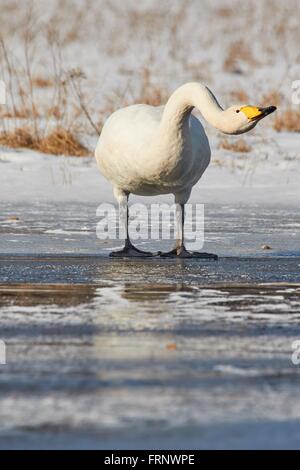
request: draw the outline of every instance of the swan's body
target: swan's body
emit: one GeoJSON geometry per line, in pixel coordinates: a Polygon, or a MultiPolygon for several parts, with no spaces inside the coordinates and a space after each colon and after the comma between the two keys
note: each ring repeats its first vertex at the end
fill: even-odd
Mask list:
{"type": "Polygon", "coordinates": [[[208,88],[198,83],[189,83],[179,88],[173,93],[165,106],[155,107],[143,104],[130,106],[119,110],[112,114],[104,125],[95,153],[98,165],[104,176],[112,183],[116,197],[120,204],[131,193],[144,196],[150,196],[170,193],[174,194],[176,203],[182,205],[186,203],[190,195],[192,188],[200,179],[210,162],[211,153],[208,139],[201,123],[191,112],[194,107],[198,108],[206,120],[221,131],[230,134],[237,134],[245,132],[253,128],[261,117],[271,112],[271,108],[260,109],[250,106],[234,106],[224,111],[208,88]]]}
{"type": "Polygon", "coordinates": [[[126,192],[144,196],[149,196],[172,193],[176,195],[185,192],[190,193],[192,187],[198,181],[209,164],[211,155],[209,143],[203,127],[198,119],[191,114],[183,125],[187,129],[174,128],[167,132],[161,124],[164,108],[141,105],[134,105],[115,112],[108,120],[104,128],[96,150],[97,161],[101,171],[114,187],[122,189],[126,192]]]}

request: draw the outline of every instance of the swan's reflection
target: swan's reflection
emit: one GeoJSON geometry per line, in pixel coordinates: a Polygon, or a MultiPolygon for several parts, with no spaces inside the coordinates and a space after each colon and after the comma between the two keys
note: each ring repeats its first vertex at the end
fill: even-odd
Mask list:
{"type": "Polygon", "coordinates": [[[101,264],[95,265],[90,267],[90,279],[94,282],[98,283],[104,280],[109,281],[117,282],[121,284],[126,283],[146,284],[147,283],[158,284],[164,284],[169,283],[180,284],[187,283],[191,277],[199,278],[199,277],[207,279],[208,275],[208,271],[211,267],[212,263],[192,263],[187,259],[171,260],[169,263],[164,260],[158,260],[153,258],[148,260],[110,260],[102,259],[101,264]]]}
{"type": "MultiPolygon", "coordinates": [[[[97,357],[117,361],[121,363],[126,359],[140,364],[144,359],[155,361],[164,357],[172,359],[172,353],[176,354],[176,348],[181,321],[178,317],[176,304],[180,298],[183,302],[185,296],[193,296],[194,289],[183,283],[172,284],[162,283],[125,283],[120,286],[117,282],[114,286],[98,289],[99,300],[96,308],[97,314],[95,318],[95,323],[98,327],[99,334],[95,335],[93,340],[94,352],[97,357]]],[[[147,374],[147,370],[142,370],[141,375],[147,374]]]]}

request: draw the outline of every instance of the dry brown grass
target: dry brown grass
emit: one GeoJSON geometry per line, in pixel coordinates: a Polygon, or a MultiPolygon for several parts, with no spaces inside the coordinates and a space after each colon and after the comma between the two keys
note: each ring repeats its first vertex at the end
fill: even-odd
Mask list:
{"type": "Polygon", "coordinates": [[[214,10],[214,14],[223,18],[230,18],[236,14],[232,8],[226,6],[222,6],[220,7],[219,7],[214,10]]]}
{"type": "Polygon", "coordinates": [[[249,97],[247,93],[244,90],[240,89],[241,90],[236,90],[231,92],[231,95],[232,99],[237,101],[238,102],[244,103],[248,103],[249,99],[249,97]]]}
{"type": "Polygon", "coordinates": [[[64,154],[62,155],[68,155],[80,157],[89,155],[89,152],[70,131],[62,128],[57,128],[45,137],[41,139],[39,151],[56,155],[64,154]]]}
{"type": "Polygon", "coordinates": [[[39,118],[40,114],[34,105],[33,107],[21,106],[23,107],[15,107],[14,109],[8,110],[3,110],[0,114],[1,118],[14,119],[12,118],[19,119],[28,119],[35,118],[33,119],[39,118]]]}
{"type": "Polygon", "coordinates": [[[44,77],[40,76],[37,76],[32,78],[32,85],[37,88],[48,88],[53,86],[53,80],[52,80],[49,78],[44,77]]]}
{"type": "Polygon", "coordinates": [[[237,140],[231,141],[226,138],[223,138],[219,143],[219,148],[223,148],[223,149],[240,153],[247,153],[251,151],[252,149],[250,145],[242,138],[240,138],[237,140]]]}
{"type": "Polygon", "coordinates": [[[46,110],[46,116],[49,118],[53,117],[54,118],[57,120],[60,120],[62,118],[63,114],[62,110],[58,107],[60,106],[52,106],[46,110]]]}
{"type": "Polygon", "coordinates": [[[154,106],[159,106],[163,104],[167,101],[168,96],[165,90],[163,90],[159,87],[153,84],[151,78],[151,73],[149,68],[145,67],[143,71],[143,78],[139,92],[139,93],[134,99],[134,103],[142,103],[154,106]]]}
{"type": "Polygon", "coordinates": [[[136,99],[135,102],[137,103],[141,103],[153,106],[158,106],[162,105],[165,101],[165,96],[163,92],[160,88],[153,86],[150,88],[144,89],[136,99]]]}
{"type": "Polygon", "coordinates": [[[253,54],[248,44],[243,41],[238,41],[232,43],[229,48],[226,58],[225,58],[223,67],[226,72],[234,73],[239,71],[239,62],[243,62],[253,66],[258,64],[257,62],[253,55],[253,54]]]}
{"type": "Polygon", "coordinates": [[[6,146],[14,148],[21,148],[26,147],[33,148],[35,139],[33,137],[31,132],[25,129],[19,128],[15,130],[10,132],[2,132],[0,135],[0,144],[6,146]]]}
{"type": "Polygon", "coordinates": [[[278,90],[272,90],[263,95],[260,101],[260,106],[274,106],[278,107],[281,103],[283,98],[281,94],[278,90]]]}
{"type": "Polygon", "coordinates": [[[4,132],[0,134],[0,145],[2,145],[14,148],[27,148],[44,153],[56,155],[64,155],[81,157],[89,155],[89,152],[70,131],[62,128],[57,128],[55,129],[45,136],[35,136],[34,131],[29,128],[19,128],[10,132],[4,132]]]}
{"type": "MultiPolygon", "coordinates": [[[[294,64],[300,36],[300,31],[287,5],[281,6],[280,0],[268,0],[258,16],[249,2],[243,2],[238,9],[232,7],[231,2],[206,2],[205,6],[196,0],[184,0],[166,5],[158,0],[141,7],[137,2],[128,2],[96,0],[64,0],[58,8],[45,17],[36,1],[19,2],[15,0],[3,0],[1,5],[2,35],[5,40],[0,45],[0,74],[7,84],[7,106],[0,109],[0,129],[6,136],[18,128],[35,128],[34,140],[39,141],[56,128],[67,129],[75,135],[78,129],[83,132],[94,130],[98,134],[104,121],[116,109],[135,103],[144,103],[157,106],[165,103],[169,96],[168,82],[173,89],[172,78],[178,74],[178,82],[197,80],[205,82],[214,89],[216,76],[224,74],[222,67],[229,72],[246,73],[257,66],[272,67],[274,62],[282,59],[282,71],[278,75],[278,80],[288,80],[284,65],[294,64]],[[91,59],[98,48],[103,66],[93,70],[79,54],[75,59],[73,67],[81,67],[90,74],[80,87],[82,73],[68,73],[68,67],[64,61],[76,49],[89,51],[91,59]],[[202,54],[202,48],[213,54],[216,34],[226,39],[226,45],[223,60],[218,64],[210,54],[202,54]],[[110,61],[112,56],[117,56],[113,66],[120,69],[113,71],[117,81],[106,78],[106,56],[110,61]],[[13,36],[17,36],[21,47],[14,47],[13,36]],[[130,59],[132,54],[139,58],[138,65],[130,59]],[[130,44],[130,57],[127,61],[127,50],[130,44]],[[270,10],[275,14],[266,21],[270,10]],[[29,9],[29,3],[36,4],[35,8],[29,9]],[[188,41],[193,30],[193,41],[188,41]],[[295,42],[295,55],[291,45],[295,42]],[[208,27],[213,20],[214,28],[208,27]],[[94,95],[92,90],[101,90],[94,95]],[[193,53],[198,46],[199,53],[193,53]]],[[[275,89],[281,90],[285,99],[290,90],[283,81],[277,86],[272,77],[271,93],[263,95],[265,89],[254,71],[245,76],[231,96],[227,95],[228,101],[262,105],[280,105],[281,97],[275,89]],[[246,94],[248,81],[256,85],[250,97],[246,94]]],[[[239,146],[236,139],[229,139],[230,149],[239,146]]],[[[268,122],[274,125],[275,113],[268,122]]],[[[286,0],[290,3],[296,0],[286,0]]]]}
{"type": "Polygon", "coordinates": [[[189,80],[192,81],[197,81],[210,82],[212,79],[212,77],[210,69],[210,64],[207,62],[199,62],[201,61],[189,62],[187,59],[185,62],[185,67],[189,74],[189,80]]]}
{"type": "Polygon", "coordinates": [[[89,154],[88,150],[76,139],[75,132],[80,126],[80,117],[84,115],[98,135],[100,131],[95,124],[85,101],[85,96],[81,88],[81,83],[85,78],[84,73],[78,69],[66,72],[61,61],[61,49],[50,34],[47,45],[49,54],[52,58],[52,67],[49,63],[49,76],[37,75],[32,72],[35,68],[35,58],[36,44],[41,39],[39,35],[32,34],[29,25],[28,34],[24,42],[24,61],[16,61],[6,41],[0,36],[0,61],[7,85],[7,102],[5,108],[0,112],[2,131],[0,135],[0,144],[16,148],[20,147],[33,149],[42,152],[57,155],[63,155],[84,156],[89,154]],[[43,102],[36,88],[51,88],[45,95],[43,102]]]}
{"type": "Polygon", "coordinates": [[[287,109],[287,110],[281,113],[277,114],[275,119],[274,122],[274,129],[279,132],[283,131],[296,132],[300,132],[300,110],[291,109],[287,109]]]}
{"type": "Polygon", "coordinates": [[[127,12],[127,18],[128,26],[132,32],[136,33],[141,29],[144,33],[148,32],[152,33],[162,28],[164,24],[165,19],[164,15],[167,14],[167,10],[163,10],[155,8],[147,10],[129,9],[127,12]]]}

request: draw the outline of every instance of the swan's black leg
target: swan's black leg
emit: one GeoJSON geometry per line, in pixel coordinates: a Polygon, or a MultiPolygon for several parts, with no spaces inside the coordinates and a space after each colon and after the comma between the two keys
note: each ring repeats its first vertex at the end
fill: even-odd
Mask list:
{"type": "Polygon", "coordinates": [[[147,257],[151,257],[157,255],[150,252],[140,250],[134,246],[131,242],[129,237],[128,226],[129,211],[128,210],[128,194],[124,193],[123,194],[119,191],[117,194],[119,202],[120,223],[124,225],[126,234],[125,245],[121,250],[112,251],[109,256],[116,258],[128,258],[132,257],[136,258],[147,257]]]}
{"type": "Polygon", "coordinates": [[[186,249],[184,245],[184,204],[179,204],[179,210],[177,214],[178,233],[178,237],[175,248],[168,252],[163,252],[159,253],[160,257],[169,258],[190,258],[207,259],[218,260],[218,256],[214,254],[210,253],[200,252],[191,252],[186,249]]]}
{"type": "Polygon", "coordinates": [[[214,254],[210,253],[202,252],[191,252],[186,249],[184,245],[178,248],[176,246],[172,251],[160,253],[160,257],[169,258],[196,258],[207,259],[218,260],[218,256],[214,254]]]}
{"type": "Polygon", "coordinates": [[[133,245],[132,245],[131,241],[127,237],[124,248],[120,250],[115,251],[111,252],[109,256],[112,257],[118,258],[139,257],[151,257],[156,255],[149,252],[148,252],[140,250],[133,245]]]}

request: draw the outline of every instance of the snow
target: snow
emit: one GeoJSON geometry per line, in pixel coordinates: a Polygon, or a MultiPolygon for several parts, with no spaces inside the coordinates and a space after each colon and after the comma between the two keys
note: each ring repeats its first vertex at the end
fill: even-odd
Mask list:
{"type": "MultiPolygon", "coordinates": [[[[244,155],[218,149],[216,139],[212,139],[211,143],[212,151],[212,163],[193,191],[191,201],[210,204],[227,203],[231,204],[252,203],[283,205],[298,205],[300,198],[300,188],[298,175],[299,167],[299,161],[300,135],[284,133],[277,135],[277,145],[274,149],[272,142],[260,144],[256,134],[247,138],[255,150],[253,153],[244,155]]],[[[21,150],[1,149],[0,154],[0,197],[3,202],[24,202],[24,203],[49,201],[62,202],[66,201],[91,203],[114,202],[111,186],[100,173],[93,157],[79,158],[50,156],[27,150],[21,150]]],[[[159,197],[159,200],[171,201],[170,197],[159,197]]],[[[139,198],[147,202],[151,202],[150,198],[139,198]]]]}
{"type": "MultiPolygon", "coordinates": [[[[251,2],[241,4],[238,0],[229,2],[219,1],[162,2],[158,0],[136,2],[129,0],[123,4],[116,0],[108,3],[103,0],[65,2],[62,6],[59,1],[34,0],[35,14],[44,26],[49,22],[56,27],[62,43],[61,58],[64,70],[81,68],[87,77],[84,88],[93,116],[97,120],[100,113],[105,119],[111,111],[138,98],[145,70],[149,73],[150,83],[165,91],[166,97],[182,83],[193,80],[202,81],[210,87],[225,107],[233,103],[232,93],[241,90],[247,93],[249,102],[259,105],[265,94],[277,91],[283,96],[283,106],[276,111],[291,106],[292,81],[298,78],[300,67],[298,60],[298,28],[295,12],[295,2],[288,0],[284,4],[275,0],[267,25],[265,19],[269,6],[263,2],[254,8],[251,2]],[[252,52],[236,61],[237,70],[227,70],[224,66],[229,49],[236,41],[245,42],[252,52]],[[281,35],[274,32],[283,25],[285,29],[281,35]],[[206,26],[213,23],[212,29],[206,26]]],[[[248,203],[296,205],[300,194],[298,177],[300,162],[299,154],[300,142],[299,133],[278,133],[272,128],[273,114],[258,125],[254,131],[242,137],[253,149],[248,153],[240,154],[219,149],[220,135],[213,128],[206,127],[212,147],[213,162],[193,192],[191,200],[208,203],[248,203]]],[[[20,202],[43,201],[83,201],[96,203],[113,200],[111,187],[99,174],[93,158],[79,159],[51,157],[26,150],[15,151],[0,148],[0,197],[2,201],[20,202]]],[[[10,49],[18,59],[22,60],[23,44],[12,26],[18,17],[12,15],[9,4],[4,1],[3,12],[10,49]]],[[[33,67],[35,73],[45,74],[49,65],[41,47],[35,50],[33,67]]],[[[81,137],[93,153],[98,136],[91,136],[87,122],[83,120],[81,137]]],[[[52,88],[38,91],[40,99],[52,100],[52,88]]],[[[25,15],[27,2],[23,2],[14,15],[25,15]]],[[[48,47],[39,36],[44,48],[48,47]]]]}

